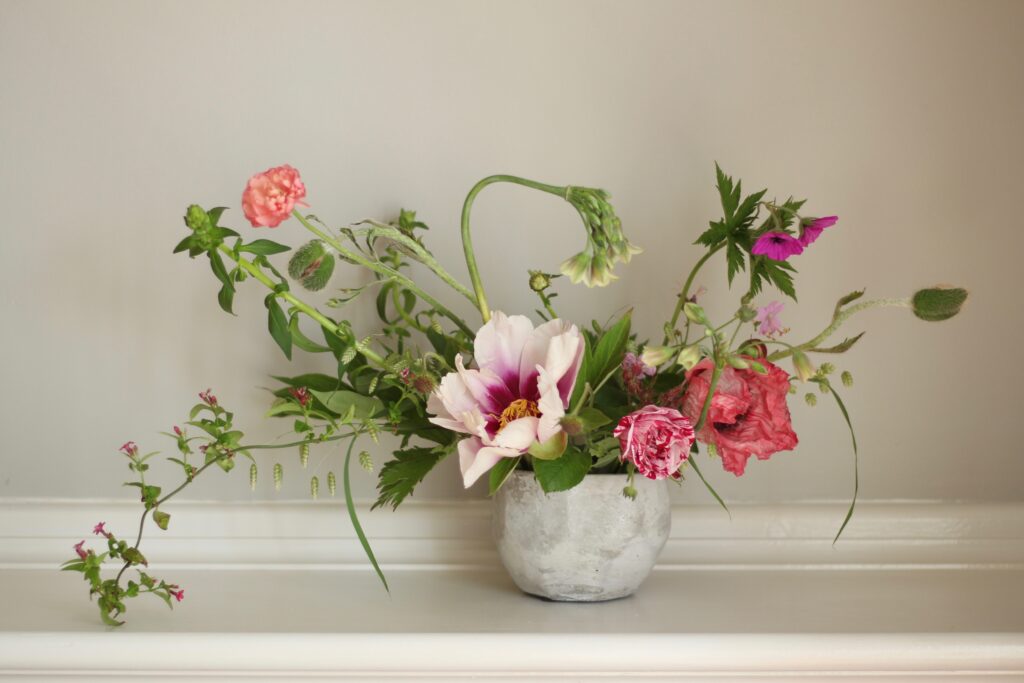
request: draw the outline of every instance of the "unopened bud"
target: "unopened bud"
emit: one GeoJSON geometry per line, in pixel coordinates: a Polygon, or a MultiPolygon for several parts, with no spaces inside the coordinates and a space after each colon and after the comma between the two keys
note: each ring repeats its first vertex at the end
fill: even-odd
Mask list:
{"type": "Polygon", "coordinates": [[[792,356],[792,360],[796,374],[801,382],[805,382],[815,374],[816,370],[806,354],[800,351],[795,351],[792,356]]]}
{"type": "Polygon", "coordinates": [[[209,225],[209,217],[206,211],[199,206],[193,204],[188,207],[185,217],[185,222],[188,228],[194,231],[206,229],[209,225]]]}
{"type": "Polygon", "coordinates": [[[552,276],[546,273],[539,271],[531,270],[529,273],[529,287],[536,292],[542,292],[551,286],[551,280],[552,276]]]}
{"type": "Polygon", "coordinates": [[[318,291],[324,288],[332,275],[335,265],[335,260],[333,254],[329,252],[321,240],[313,240],[298,249],[289,261],[288,270],[290,276],[297,281],[306,289],[312,291],[318,291]]]}
{"type": "Polygon", "coordinates": [[[809,392],[805,394],[805,400],[808,406],[816,406],[817,402],[817,396],[814,394],[809,392]]]}
{"type": "Polygon", "coordinates": [[[669,346],[646,346],[641,355],[641,360],[645,366],[656,368],[665,363],[677,354],[677,348],[669,346]]]}
{"type": "Polygon", "coordinates": [[[750,366],[749,362],[742,358],[738,356],[730,355],[727,359],[728,364],[734,368],[741,370],[748,369],[750,366]]]}
{"type": "Polygon", "coordinates": [[[943,286],[937,286],[932,288],[920,290],[913,295],[911,302],[913,312],[918,318],[928,321],[940,321],[948,319],[958,314],[969,296],[966,289],[943,286]]]}
{"type": "Polygon", "coordinates": [[[694,323],[707,326],[708,322],[704,309],[696,303],[688,302],[684,304],[683,311],[687,318],[694,323]]]}
{"type": "Polygon", "coordinates": [[[695,344],[686,347],[680,352],[676,360],[677,364],[688,370],[694,367],[701,359],[701,352],[699,346],[695,344]]]}
{"type": "Polygon", "coordinates": [[[843,371],[841,375],[841,379],[842,383],[845,387],[852,387],[854,382],[852,374],[848,371],[843,371]]]}
{"type": "Polygon", "coordinates": [[[754,320],[756,316],[756,311],[748,305],[743,305],[737,312],[737,317],[740,321],[745,323],[754,320]]]}
{"type": "Polygon", "coordinates": [[[565,433],[570,436],[576,436],[584,432],[584,424],[582,419],[575,415],[566,415],[560,419],[560,425],[565,433]]]}
{"type": "Polygon", "coordinates": [[[628,486],[624,487],[622,492],[625,497],[635,501],[638,493],[636,488],[631,485],[626,485],[628,486]]]}

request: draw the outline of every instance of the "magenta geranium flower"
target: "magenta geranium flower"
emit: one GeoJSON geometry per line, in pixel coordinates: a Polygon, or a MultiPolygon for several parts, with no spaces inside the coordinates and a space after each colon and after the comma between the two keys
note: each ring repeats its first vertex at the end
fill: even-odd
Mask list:
{"type": "Polygon", "coordinates": [[[769,232],[760,236],[751,250],[752,254],[765,256],[771,259],[779,261],[785,261],[791,256],[801,254],[804,248],[800,241],[785,232],[769,232]]]}
{"type": "Polygon", "coordinates": [[[494,311],[493,318],[478,331],[474,344],[475,369],[465,369],[461,355],[455,357],[456,371],[446,375],[428,400],[428,411],[434,415],[429,421],[450,430],[470,435],[457,444],[465,487],[469,487],[503,458],[519,457],[536,443],[546,442],[562,431],[560,420],[564,415],[576,381],[584,348],[583,339],[577,327],[558,318],[535,328],[526,316],[509,316],[494,311]]]}
{"type": "Polygon", "coordinates": [[[807,247],[815,241],[825,229],[837,224],[838,216],[827,216],[813,219],[810,223],[804,225],[798,241],[803,247],[807,247]]]}
{"type": "Polygon", "coordinates": [[[758,333],[768,336],[774,335],[782,330],[782,325],[777,315],[782,311],[784,304],[778,301],[773,301],[766,305],[757,309],[755,319],[758,324],[758,333]]]}

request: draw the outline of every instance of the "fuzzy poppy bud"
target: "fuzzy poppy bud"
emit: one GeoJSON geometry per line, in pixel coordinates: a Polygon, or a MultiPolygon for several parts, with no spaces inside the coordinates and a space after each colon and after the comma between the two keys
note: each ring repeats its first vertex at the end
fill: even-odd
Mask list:
{"type": "Polygon", "coordinates": [[[310,291],[318,291],[324,288],[332,275],[335,265],[334,255],[328,251],[324,243],[320,240],[312,240],[298,249],[289,261],[288,270],[289,275],[300,283],[302,287],[310,291]]]}
{"type": "Polygon", "coordinates": [[[923,320],[930,321],[942,321],[953,317],[958,314],[969,296],[966,289],[943,286],[934,287],[917,291],[911,298],[911,304],[914,315],[923,320]]]}

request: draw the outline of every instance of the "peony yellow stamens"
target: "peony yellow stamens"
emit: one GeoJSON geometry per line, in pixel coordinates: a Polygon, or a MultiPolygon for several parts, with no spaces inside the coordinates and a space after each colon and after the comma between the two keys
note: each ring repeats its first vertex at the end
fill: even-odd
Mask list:
{"type": "Polygon", "coordinates": [[[540,415],[540,411],[536,402],[525,399],[518,399],[511,402],[502,412],[499,418],[498,432],[513,421],[525,417],[536,417],[540,415]]]}

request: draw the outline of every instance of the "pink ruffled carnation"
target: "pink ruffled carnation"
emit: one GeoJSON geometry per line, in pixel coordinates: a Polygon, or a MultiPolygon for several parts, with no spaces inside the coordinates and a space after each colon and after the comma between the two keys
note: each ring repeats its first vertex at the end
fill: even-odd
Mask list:
{"type": "Polygon", "coordinates": [[[649,479],[655,480],[679,476],[679,468],[688,457],[695,436],[691,421],[677,410],[652,405],[648,405],[622,418],[612,433],[619,439],[621,450],[620,459],[624,462],[632,462],[638,472],[649,479]]]}
{"type": "Polygon", "coordinates": [[[584,339],[576,326],[556,318],[535,328],[527,317],[519,315],[511,316],[495,311],[492,318],[478,332],[474,341],[474,357],[478,368],[465,369],[461,354],[455,357],[456,371],[446,375],[431,395],[427,407],[432,424],[468,435],[457,444],[464,485],[468,487],[503,458],[515,458],[527,452],[534,444],[546,442],[563,431],[560,423],[574,388],[584,350],[584,339]]]}
{"type": "Polygon", "coordinates": [[[791,256],[802,254],[804,248],[800,241],[785,232],[767,232],[758,238],[751,250],[752,254],[765,256],[773,260],[784,261],[791,256]]]}
{"type": "Polygon", "coordinates": [[[288,165],[282,165],[252,176],[248,182],[242,197],[242,206],[245,217],[249,220],[253,227],[275,227],[288,218],[296,204],[304,205],[303,199],[306,195],[306,189],[297,170],[288,165]]]}

